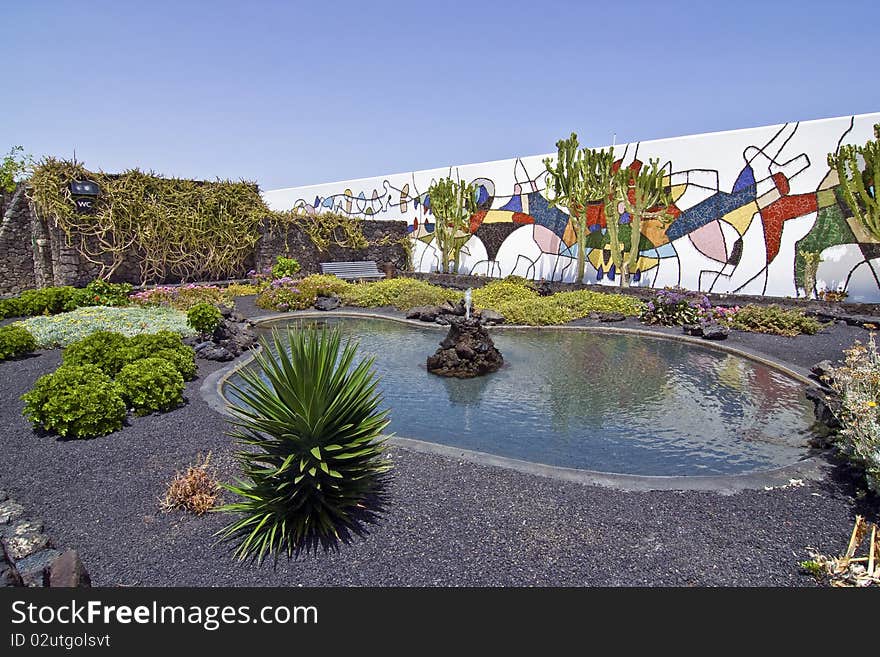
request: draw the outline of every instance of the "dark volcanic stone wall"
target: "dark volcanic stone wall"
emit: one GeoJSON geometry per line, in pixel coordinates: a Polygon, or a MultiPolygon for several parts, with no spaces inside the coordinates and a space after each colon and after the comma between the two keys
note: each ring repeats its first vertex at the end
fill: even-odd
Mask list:
{"type": "Polygon", "coordinates": [[[285,231],[271,231],[268,226],[264,227],[263,237],[257,247],[256,268],[261,269],[272,264],[278,254],[296,258],[302,267],[301,271],[307,274],[320,272],[319,263],[329,261],[350,261],[371,260],[376,262],[381,269],[383,263],[392,262],[398,270],[404,269],[406,261],[405,251],[399,242],[406,234],[408,224],[404,221],[390,220],[375,221],[365,220],[361,222],[363,234],[370,244],[366,249],[353,249],[331,245],[326,252],[321,252],[315,247],[306,233],[296,225],[290,227],[285,231]]]}
{"type": "Polygon", "coordinates": [[[11,195],[0,192],[0,216],[2,220],[0,227],[0,276],[0,294],[13,294],[25,289],[35,287],[36,283],[34,268],[34,262],[36,246],[32,238],[30,209],[23,185],[19,185],[11,195]]]}

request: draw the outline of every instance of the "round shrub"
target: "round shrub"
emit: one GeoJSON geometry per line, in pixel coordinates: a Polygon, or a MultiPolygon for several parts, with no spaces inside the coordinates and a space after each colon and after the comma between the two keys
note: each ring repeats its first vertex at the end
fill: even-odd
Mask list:
{"type": "Polygon", "coordinates": [[[289,258],[277,255],[275,264],[272,266],[271,271],[273,278],[277,279],[294,276],[296,274],[300,271],[301,267],[297,260],[294,258],[289,258]]]}
{"type": "Polygon", "coordinates": [[[62,365],[53,373],[42,376],[36,382],[33,389],[21,397],[25,404],[23,413],[34,425],[64,437],[86,438],[104,435],[122,428],[126,413],[126,405],[120,393],[119,387],[95,365],[62,365]]]}
{"type": "Polygon", "coordinates": [[[177,349],[184,346],[181,335],[173,331],[163,330],[153,333],[144,333],[136,335],[130,338],[129,344],[131,349],[137,352],[144,351],[143,355],[139,355],[134,359],[144,358],[149,357],[153,351],[160,349],[177,349]]]}
{"type": "Polygon", "coordinates": [[[335,295],[339,296],[351,288],[352,284],[332,274],[312,274],[299,281],[298,286],[305,294],[327,296],[335,295]]]}
{"type": "Polygon", "coordinates": [[[94,365],[110,377],[115,376],[131,359],[129,352],[130,344],[129,339],[119,333],[108,331],[97,331],[71,344],[64,350],[63,359],[64,364],[76,366],[87,365],[94,365]]]}
{"type": "Polygon", "coordinates": [[[181,347],[176,349],[160,349],[151,354],[156,357],[163,359],[172,364],[181,375],[186,382],[196,378],[197,370],[195,359],[195,351],[190,347],[182,344],[181,347]]]}
{"type": "Polygon", "coordinates": [[[129,305],[129,296],[132,290],[132,285],[127,283],[112,283],[99,279],[95,279],[84,288],[79,290],[75,301],[75,307],[86,306],[111,306],[116,307],[129,305]]]}
{"type": "Polygon", "coordinates": [[[184,380],[174,364],[163,358],[151,357],[134,361],[123,367],[115,379],[124,399],[137,415],[144,415],[154,411],[167,411],[181,404],[183,400],[184,380]]]}
{"type": "Polygon", "coordinates": [[[416,306],[439,305],[447,301],[457,302],[462,296],[461,292],[432,285],[423,281],[407,278],[386,279],[371,283],[362,283],[350,285],[341,295],[344,302],[348,305],[367,307],[393,306],[400,310],[407,310],[416,306]]]}
{"type": "Polygon", "coordinates": [[[0,361],[30,353],[36,349],[36,341],[32,334],[22,326],[14,325],[0,327],[0,361]]]}
{"type": "Polygon", "coordinates": [[[174,365],[186,381],[195,379],[197,371],[195,360],[195,353],[192,347],[183,344],[180,334],[169,331],[161,331],[154,334],[141,334],[130,339],[129,355],[129,362],[152,357],[157,357],[165,359],[174,365]]]}
{"type": "Polygon", "coordinates": [[[730,324],[733,328],[744,331],[757,332],[793,337],[802,334],[812,335],[817,333],[823,328],[823,324],[813,317],[806,316],[804,312],[797,309],[787,310],[775,305],[764,306],[753,304],[749,304],[739,310],[731,316],[730,324]]]}
{"type": "Polygon", "coordinates": [[[288,311],[309,308],[315,301],[316,297],[315,293],[301,290],[298,282],[289,277],[284,277],[273,281],[256,297],[255,304],[260,308],[284,312],[288,311]]]}
{"type": "Polygon", "coordinates": [[[187,311],[187,319],[189,326],[202,335],[209,335],[213,334],[223,321],[223,317],[219,309],[215,306],[211,304],[202,302],[195,305],[187,311]]]}

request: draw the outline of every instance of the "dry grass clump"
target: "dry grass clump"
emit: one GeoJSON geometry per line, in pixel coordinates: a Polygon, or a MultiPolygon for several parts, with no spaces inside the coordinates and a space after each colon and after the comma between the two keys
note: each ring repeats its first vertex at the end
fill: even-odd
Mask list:
{"type": "Polygon", "coordinates": [[[195,463],[189,466],[185,472],[177,472],[170,484],[164,498],[160,502],[161,509],[166,512],[181,508],[200,516],[215,506],[220,494],[221,487],[209,466],[211,456],[210,452],[203,460],[200,454],[195,463]]]}

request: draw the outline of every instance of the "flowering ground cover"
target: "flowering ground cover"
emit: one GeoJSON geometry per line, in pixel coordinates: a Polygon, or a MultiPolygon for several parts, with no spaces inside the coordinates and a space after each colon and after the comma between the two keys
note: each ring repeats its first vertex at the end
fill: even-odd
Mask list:
{"type": "Polygon", "coordinates": [[[16,323],[27,329],[35,337],[38,348],[48,348],[63,347],[94,332],[102,330],[117,332],[129,337],[143,333],[155,333],[165,330],[173,331],[183,336],[196,334],[187,324],[187,317],[185,313],[168,307],[120,307],[95,306],[81,308],[68,312],[50,316],[39,316],[29,318],[16,323]]]}

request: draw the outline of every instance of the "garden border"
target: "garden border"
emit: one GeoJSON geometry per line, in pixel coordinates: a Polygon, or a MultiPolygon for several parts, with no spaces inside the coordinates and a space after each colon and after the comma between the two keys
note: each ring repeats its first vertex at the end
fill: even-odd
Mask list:
{"type": "MultiPolygon", "coordinates": [[[[481,465],[500,467],[530,474],[588,485],[597,485],[631,492],[661,490],[694,491],[712,491],[724,494],[732,494],[740,490],[779,488],[790,484],[792,479],[821,480],[829,464],[817,454],[812,454],[793,464],[753,473],[707,476],[674,476],[640,475],[596,471],[543,464],[399,436],[391,436],[390,444],[425,453],[460,459],[481,465]]],[[[732,354],[770,367],[806,386],[820,387],[802,368],[776,360],[764,354],[724,345],[693,336],[668,334],[650,330],[625,327],[561,325],[540,327],[516,325],[489,326],[490,331],[512,329],[586,331],[636,335],[650,338],[685,342],[732,354]]],[[[380,312],[328,311],[307,310],[257,316],[250,320],[257,325],[293,318],[338,317],[381,319],[434,330],[447,330],[447,327],[417,320],[411,320],[380,312]]],[[[230,416],[222,388],[230,377],[253,360],[254,352],[246,352],[224,367],[207,376],[200,387],[201,396],[211,409],[223,415],[230,416]]]]}

